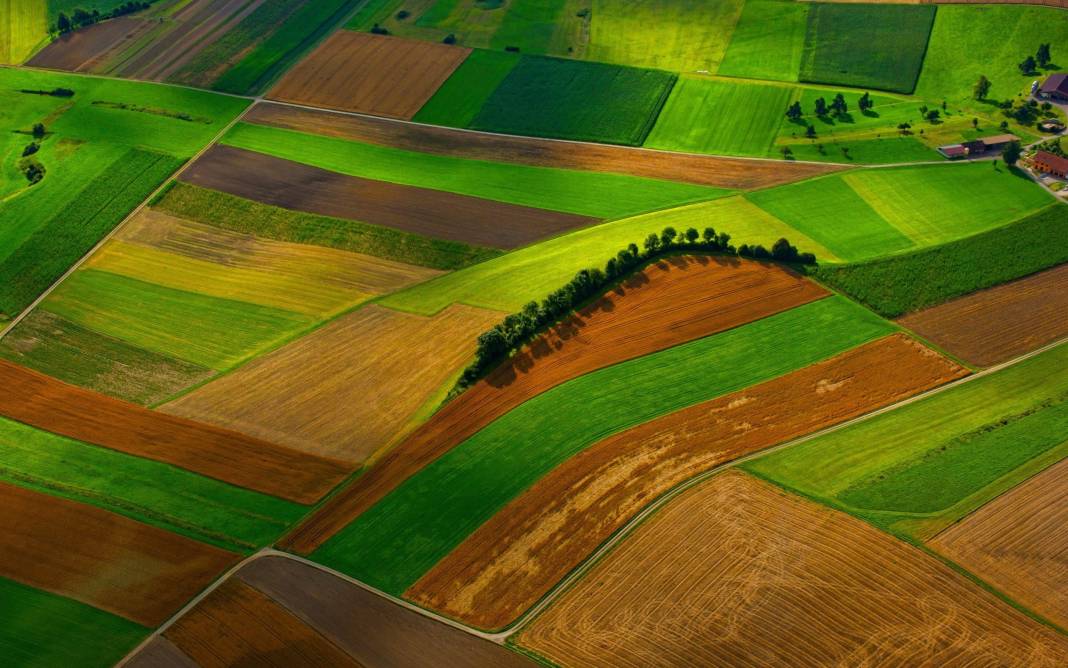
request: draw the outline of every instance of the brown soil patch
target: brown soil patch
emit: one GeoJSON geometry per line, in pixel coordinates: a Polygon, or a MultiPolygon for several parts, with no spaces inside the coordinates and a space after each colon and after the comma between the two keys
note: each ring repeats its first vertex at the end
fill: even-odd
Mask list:
{"type": "Polygon", "coordinates": [[[336,33],[288,73],[267,96],[282,101],[404,119],[412,118],[470,53],[470,49],[443,44],[341,30],[336,33]]]}
{"type": "Polygon", "coordinates": [[[340,482],[350,470],[340,462],[295,451],[235,432],[154,411],[73,386],[28,369],[0,360],[0,409],[0,415],[53,433],[175,466],[242,487],[305,504],[314,503],[340,482]]]}
{"type": "Polygon", "coordinates": [[[95,71],[98,64],[135,41],[155,24],[151,21],[129,18],[120,18],[99,23],[61,36],[36,55],[26,64],[35,67],[64,70],[76,72],[95,71]]]}
{"type": "Polygon", "coordinates": [[[241,569],[236,577],[266,594],[356,659],[361,665],[377,668],[400,666],[446,666],[458,668],[479,668],[485,666],[508,668],[533,665],[531,661],[496,644],[479,638],[415,612],[331,574],[289,558],[270,556],[255,560],[241,569]]]}
{"type": "Polygon", "coordinates": [[[1068,596],[1064,590],[1068,577],[1068,479],[1068,460],[1063,460],[988,504],[931,540],[930,545],[1024,605],[1064,627],[1068,627],[1068,596]]]}
{"type": "Polygon", "coordinates": [[[243,121],[432,154],[539,166],[625,174],[734,189],[752,189],[784,184],[840,170],[841,166],[779,161],[694,155],[625,147],[534,138],[504,136],[432,126],[401,123],[388,119],[351,116],[261,102],[248,111],[243,121]]]}
{"type": "Polygon", "coordinates": [[[432,418],[287,538],[288,548],[305,554],[310,552],[416,472],[509,410],[561,383],[594,370],[709,335],[819,299],[827,294],[823,288],[776,265],[708,257],[659,261],[531,344],[528,349],[443,407],[432,418]]]}
{"type": "Polygon", "coordinates": [[[163,635],[202,668],[231,668],[235,666],[276,666],[289,668],[356,667],[360,665],[335,645],[264,594],[232,577],[212,592],[191,611],[179,618],[163,635]]]}
{"type": "Polygon", "coordinates": [[[509,624],[537,601],[643,507],[679,483],[732,459],[827,427],[893,403],[967,374],[962,368],[899,333],[774,380],[670,414],[608,438],[568,460],[503,509],[467,539],[406,592],[408,598],[480,628],[500,628],[509,624]]]}
{"type": "Polygon", "coordinates": [[[0,575],[37,588],[75,599],[150,627],[160,624],[239,559],[238,555],[87,505],[0,483],[0,575]]]}
{"type": "Polygon", "coordinates": [[[123,668],[199,668],[199,666],[164,637],[156,636],[123,664],[123,668]]]}
{"type": "Polygon", "coordinates": [[[1068,335],[1068,263],[1049,270],[993,288],[985,290],[906,316],[897,322],[913,330],[969,363],[979,366],[989,366],[1011,359],[1068,335]]]}
{"type": "Polygon", "coordinates": [[[213,423],[298,449],[357,464],[407,431],[411,417],[473,355],[477,336],[501,319],[501,313],[455,304],[432,318],[404,313],[370,304],[161,408],[169,413],[213,423]]]}
{"type": "Polygon", "coordinates": [[[1068,651],[1068,639],[1015,610],[934,558],[850,516],[806,501],[738,472],[728,472],[688,492],[645,523],[522,632],[518,643],[566,666],[666,666],[691,665],[768,666],[826,665],[957,666],[998,665],[1058,666],[1068,651]]]}
{"type": "Polygon", "coordinates": [[[271,205],[289,209],[359,221],[431,237],[496,248],[514,248],[597,222],[596,218],[534,208],[447,192],[354,177],[263,154],[227,146],[214,146],[180,176],[182,181],[271,205]]]}

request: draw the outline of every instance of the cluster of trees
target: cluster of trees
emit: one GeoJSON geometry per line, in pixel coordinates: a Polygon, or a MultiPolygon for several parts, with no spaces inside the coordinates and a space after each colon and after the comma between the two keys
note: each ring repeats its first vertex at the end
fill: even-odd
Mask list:
{"type": "Polygon", "coordinates": [[[64,34],[80,28],[91,25],[103,20],[119,17],[149,8],[151,3],[146,1],[130,1],[107,12],[101,12],[96,9],[89,11],[79,8],[74,9],[70,17],[62,12],[58,15],[56,25],[52,31],[64,34]]]}
{"type": "Polygon", "coordinates": [[[1050,43],[1044,43],[1039,45],[1037,52],[1034,56],[1027,56],[1018,66],[1022,73],[1026,75],[1032,75],[1038,73],[1039,68],[1046,68],[1051,65],[1052,59],[1050,47],[1050,43]]]}
{"type": "Polygon", "coordinates": [[[644,240],[642,249],[633,242],[606,261],[604,269],[590,268],[579,271],[568,283],[546,296],[540,303],[533,301],[526,304],[520,312],[508,315],[501,322],[479,336],[474,361],[465,369],[451,395],[461,392],[533,339],[593,297],[603,294],[609,286],[661,256],[679,252],[696,251],[713,252],[802,264],[815,264],[817,258],[811,253],[802,253],[784,237],[776,241],[770,250],[761,245],[744,244],[736,248],[730,244],[731,236],[708,227],[701,232],[692,227],[680,233],[672,227],[667,227],[659,234],[652,233],[644,240]]]}
{"type": "Polygon", "coordinates": [[[23,149],[22,157],[18,163],[18,167],[32,186],[42,180],[45,174],[45,167],[37,159],[32,157],[40,150],[40,141],[46,136],[47,132],[46,127],[41,123],[36,123],[32,128],[31,133],[34,139],[23,149]]]}
{"type": "Polygon", "coordinates": [[[1023,125],[1031,125],[1041,116],[1055,117],[1051,102],[1040,103],[1033,98],[1025,100],[1005,100],[998,105],[1005,117],[1013,119],[1023,125]]]}
{"type": "MultiPolygon", "coordinates": [[[[838,118],[846,116],[849,108],[843,94],[837,93],[830,103],[822,96],[814,100],[814,113],[817,117],[824,118],[831,116],[838,118]]],[[[800,101],[794,101],[787,109],[786,116],[793,121],[801,121],[804,115],[800,101]]],[[[857,106],[861,112],[866,112],[872,108],[874,104],[869,93],[865,92],[858,100],[857,106]]],[[[806,137],[812,139],[817,138],[817,132],[814,125],[806,123],[806,137]]]]}

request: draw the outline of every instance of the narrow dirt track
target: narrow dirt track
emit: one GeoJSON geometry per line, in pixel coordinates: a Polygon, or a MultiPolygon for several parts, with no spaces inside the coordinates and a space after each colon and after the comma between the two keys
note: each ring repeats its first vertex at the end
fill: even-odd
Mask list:
{"type": "Polygon", "coordinates": [[[636,667],[693,665],[768,666],[824,665],[959,666],[997,665],[1060,666],[1068,650],[1068,639],[1022,614],[929,555],[847,515],[788,494],[734,470],[718,476],[681,496],[641,527],[518,635],[518,643],[564,666],[636,667]]]}
{"type": "Polygon", "coordinates": [[[563,382],[597,369],[729,329],[822,298],[828,293],[821,287],[776,265],[732,259],[702,257],[665,260],[653,265],[534,342],[526,350],[439,410],[434,416],[284,540],[286,548],[306,555],[400,484],[404,480],[512,408],[563,382]]]}
{"type": "Polygon", "coordinates": [[[261,103],[256,105],[243,119],[248,122],[439,155],[550,167],[625,174],[733,189],[752,189],[779,185],[841,170],[843,165],[706,156],[579,142],[510,136],[401,122],[389,119],[321,111],[280,104],[261,103]]]}
{"type": "Polygon", "coordinates": [[[8,390],[0,393],[0,416],[71,438],[172,465],[242,487],[305,504],[316,502],[345,477],[350,469],[339,461],[305,454],[235,432],[154,411],[73,386],[28,369],[0,360],[0,385],[8,390]]]}
{"type": "Polygon", "coordinates": [[[596,218],[529,207],[452,193],[355,177],[247,150],[217,144],[181,175],[180,180],[190,184],[289,209],[359,221],[432,237],[495,248],[510,249],[598,222],[596,218]]]}
{"type": "Polygon", "coordinates": [[[80,601],[150,627],[159,625],[181,608],[183,604],[239,560],[237,555],[98,508],[6,484],[0,485],[0,576],[80,601]]]}
{"type": "Polygon", "coordinates": [[[900,333],[868,344],[774,380],[673,413],[605,439],[567,461],[494,516],[407,591],[405,597],[479,628],[504,628],[535,603],[644,506],[678,484],[727,461],[855,417],[966,375],[968,371],[900,333]]]}

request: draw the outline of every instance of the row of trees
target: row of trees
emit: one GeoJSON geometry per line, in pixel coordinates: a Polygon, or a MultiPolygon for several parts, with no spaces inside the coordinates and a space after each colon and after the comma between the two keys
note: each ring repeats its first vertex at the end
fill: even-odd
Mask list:
{"type": "MultiPolygon", "coordinates": [[[[848,105],[843,94],[838,92],[829,104],[823,96],[817,98],[814,102],[814,114],[818,117],[824,118],[832,115],[838,117],[844,116],[848,111],[848,105]]],[[[804,114],[800,101],[795,101],[787,109],[786,116],[792,120],[800,120],[804,114]]],[[[858,100],[858,108],[863,112],[870,110],[874,105],[869,93],[865,92],[858,100]]]]}
{"type": "Polygon", "coordinates": [[[62,35],[82,27],[88,26],[107,19],[114,18],[130,14],[149,8],[151,3],[144,1],[139,2],[131,1],[117,7],[107,12],[101,12],[96,9],[89,11],[79,8],[74,9],[70,16],[62,12],[58,14],[57,21],[54,31],[62,35]]]}
{"type": "Polygon", "coordinates": [[[666,227],[659,235],[654,233],[647,236],[641,248],[633,242],[606,261],[604,269],[590,268],[579,271],[568,283],[546,296],[540,303],[531,300],[520,312],[508,315],[501,322],[479,336],[474,361],[464,371],[451,394],[455,395],[467,388],[526,344],[592,298],[603,294],[612,284],[662,256],[680,252],[702,251],[804,264],[815,264],[816,258],[812,253],[802,253],[785,238],[778,239],[770,250],[761,245],[732,246],[730,234],[717,232],[709,226],[701,232],[692,227],[680,234],[674,227],[666,227]]]}

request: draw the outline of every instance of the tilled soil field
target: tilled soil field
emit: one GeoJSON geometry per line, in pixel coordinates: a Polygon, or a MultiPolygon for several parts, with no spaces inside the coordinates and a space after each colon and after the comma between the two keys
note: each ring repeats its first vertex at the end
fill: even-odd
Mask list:
{"type": "Polygon", "coordinates": [[[153,27],[153,23],[142,19],[120,18],[95,24],[80,30],[62,35],[33,57],[27,64],[34,67],[63,70],[75,72],[95,72],[108,56],[117,53],[135,41],[153,27]]]}
{"type": "Polygon", "coordinates": [[[732,459],[833,425],[966,375],[966,370],[900,333],[862,346],[829,360],[745,390],[679,411],[605,439],[564,463],[497,514],[405,593],[406,597],[480,628],[501,628],[512,622],[648,503],[681,482],[732,459]]]}
{"type": "Polygon", "coordinates": [[[649,520],[520,633],[518,643],[564,666],[639,666],[728,665],[732,666],[867,665],[952,666],[999,665],[1059,666],[1068,650],[1068,639],[1011,607],[931,556],[845,514],[790,495],[766,483],[737,472],[728,472],[686,493],[649,520]]]}
{"type": "Polygon", "coordinates": [[[898,323],[913,330],[969,363],[978,366],[990,366],[1023,354],[1068,335],[1068,263],[1037,274],[960,298],[901,318],[898,323]]]}
{"type": "Polygon", "coordinates": [[[239,559],[238,555],[87,505],[0,483],[0,575],[42,589],[75,599],[150,627],[160,624],[239,559]]]}
{"type": "Polygon", "coordinates": [[[354,177],[263,154],[227,146],[214,146],[180,176],[182,181],[271,205],[312,213],[354,220],[437,238],[497,248],[514,248],[597,222],[595,218],[534,208],[440,191],[354,177]]]}
{"type": "Polygon", "coordinates": [[[438,43],[341,30],[332,36],[315,51],[291,70],[267,96],[276,100],[404,119],[413,117],[469,54],[470,49],[438,43]]]}
{"type": "Polygon", "coordinates": [[[523,164],[527,165],[625,174],[734,189],[752,189],[784,184],[843,169],[838,165],[693,155],[626,147],[471,132],[441,127],[400,123],[387,119],[352,116],[266,103],[255,105],[243,119],[248,122],[439,155],[523,164]]]}
{"type": "Polygon", "coordinates": [[[721,258],[678,258],[654,264],[533,343],[530,347],[438,411],[432,418],[340,494],[287,539],[290,548],[307,554],[417,471],[517,405],[565,381],[597,369],[729,329],[819,299],[827,294],[822,287],[775,265],[721,258]]]}
{"type": "Polygon", "coordinates": [[[0,394],[0,415],[57,434],[145,458],[163,462],[242,487],[305,504],[316,502],[348,474],[349,468],[341,462],[292,450],[235,432],[150,410],[70,385],[0,359],[0,386],[8,389],[0,394]]]}

